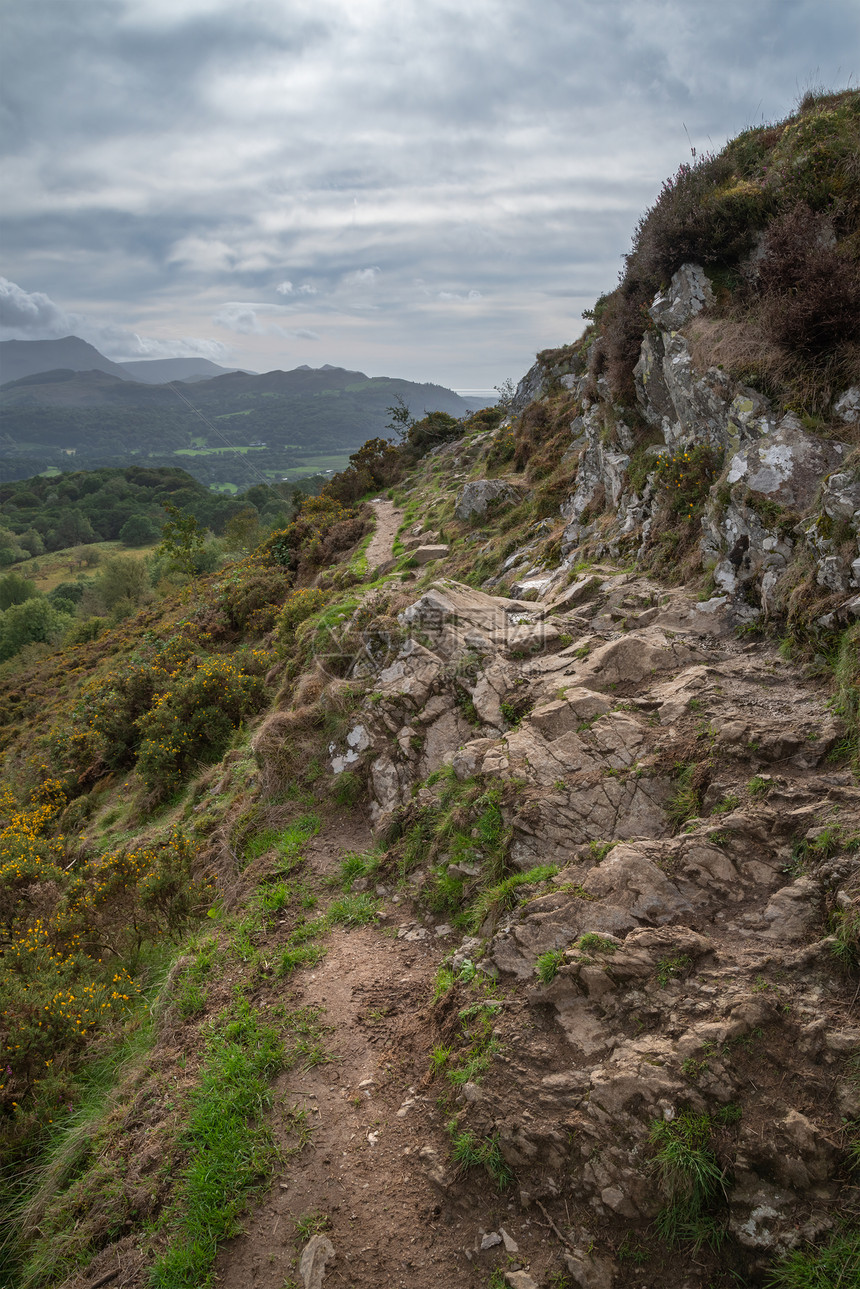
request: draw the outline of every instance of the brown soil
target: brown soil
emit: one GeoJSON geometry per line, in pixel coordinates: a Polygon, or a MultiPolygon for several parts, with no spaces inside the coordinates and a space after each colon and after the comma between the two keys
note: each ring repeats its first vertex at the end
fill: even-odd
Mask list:
{"type": "Polygon", "coordinates": [[[383,498],[372,501],[376,517],[376,527],[366,553],[368,571],[372,571],[391,557],[393,543],[402,519],[402,512],[396,508],[392,502],[383,498]]]}
{"type": "MultiPolygon", "coordinates": [[[[283,1289],[298,1281],[297,1262],[303,1243],[295,1224],[310,1215],[323,1214],[338,1259],[327,1268],[325,1284],[363,1289],[438,1289],[442,1286],[483,1287],[494,1265],[528,1265],[505,1255],[503,1247],[478,1252],[482,1235],[503,1225],[524,1252],[533,1245],[541,1263],[546,1263],[546,1233],[516,1213],[513,1201],[499,1194],[482,1172],[459,1177],[449,1164],[445,1114],[435,1101],[444,1088],[428,1079],[427,1054],[440,1039],[432,1001],[433,979],[447,943],[434,937],[412,943],[396,937],[398,927],[416,925],[408,905],[387,900],[380,926],[335,930],[327,944],[328,954],[319,967],[296,977],[289,1005],[324,1005],[331,1062],[283,1076],[275,1087],[276,1105],[306,1109],[314,1129],[310,1143],[290,1158],[241,1235],[221,1250],[216,1266],[216,1283],[226,1289],[283,1289]],[[432,1183],[428,1176],[430,1162],[419,1153],[428,1147],[438,1153],[434,1163],[445,1170],[445,1183],[432,1183]]],[[[307,848],[309,864],[317,881],[332,874],[344,849],[371,844],[354,829],[348,838],[329,834],[307,848]]],[[[287,1153],[296,1140],[285,1128],[280,1143],[287,1153]]],[[[272,1129],[278,1134],[279,1115],[272,1115],[272,1129]]]]}

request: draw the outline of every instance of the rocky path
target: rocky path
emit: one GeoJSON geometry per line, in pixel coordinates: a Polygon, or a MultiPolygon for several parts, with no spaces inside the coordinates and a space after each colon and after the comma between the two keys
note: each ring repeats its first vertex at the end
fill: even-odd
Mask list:
{"type": "MultiPolygon", "coordinates": [[[[447,944],[418,922],[405,904],[388,899],[379,925],[336,930],[327,945],[327,955],[319,967],[299,977],[288,998],[290,1006],[324,1006],[327,1061],[282,1077],[276,1085],[276,1109],[270,1120],[285,1154],[284,1166],[242,1235],[221,1250],[215,1280],[224,1289],[283,1289],[304,1284],[297,1268],[310,1231],[323,1230],[336,1252],[325,1273],[325,1285],[370,1289],[480,1289],[500,1253],[496,1245],[482,1254],[479,1247],[486,1234],[502,1226],[513,1243],[546,1245],[545,1233],[514,1212],[514,1204],[483,1184],[472,1188],[447,1165],[447,1139],[436,1100],[440,1088],[428,1081],[428,1054],[437,1039],[432,1011],[433,978],[447,944]],[[290,1155],[296,1139],[281,1128],[285,1108],[305,1111],[312,1130],[309,1144],[297,1155],[290,1155]]],[[[322,836],[307,849],[316,887],[324,891],[342,853],[336,836],[322,836]]],[[[363,839],[352,831],[348,840],[353,848],[363,839]]]]}
{"type": "Polygon", "coordinates": [[[370,572],[391,558],[393,544],[402,518],[402,512],[387,498],[376,498],[371,502],[376,516],[376,527],[366,553],[367,567],[370,572]]]}
{"type": "MultiPolygon", "coordinates": [[[[506,816],[513,870],[555,862],[559,874],[483,927],[480,969],[496,975],[495,1058],[481,1078],[457,1088],[431,1077],[431,1054],[453,1040],[476,994],[461,984],[433,1005],[434,973],[459,939],[387,877],[380,924],[333,931],[323,963],[293,981],[290,1004],[325,1006],[330,1061],[285,1077],[277,1091],[314,1124],[310,1143],[285,1166],[243,1235],[219,1255],[218,1283],[230,1289],[309,1289],[321,1282],[301,1277],[298,1258],[311,1230],[320,1229],[336,1253],[326,1266],[324,1288],[485,1289],[489,1283],[531,1289],[564,1282],[590,1289],[682,1289],[723,1283],[720,1259],[705,1248],[694,1259],[670,1250],[653,1232],[661,1198],[651,1165],[650,1127],[689,1108],[706,1116],[733,1182],[725,1212],[737,1272],[762,1269],[774,1254],[827,1230],[837,1193],[860,1202],[840,1163],[841,1125],[860,1115],[860,1089],[839,1075],[860,1034],[852,1009],[853,984],[834,966],[828,912],[860,901],[855,854],[860,836],[860,791],[837,755],[840,728],[819,682],[783,661],[771,642],[740,637],[728,616],[680,591],[608,569],[572,587],[558,613],[447,585],[421,599],[427,648],[407,654],[361,717],[375,742],[369,756],[391,757],[397,728],[400,761],[374,780],[378,806],[412,801],[412,788],[452,755],[457,775],[518,783],[506,816]],[[497,1141],[515,1182],[500,1193],[480,1167],[457,1172],[445,1123],[454,1116],[476,1141],[497,1141]],[[479,725],[464,723],[452,686],[450,660],[480,639],[485,658],[469,690],[479,725]],[[536,962],[556,953],[555,978],[538,984],[536,962]],[[440,608],[451,625],[432,635],[440,608]]],[[[326,900],[346,840],[331,832],[309,850],[316,886],[326,900]]],[[[370,827],[356,819],[350,849],[371,845],[370,827]]],[[[394,507],[383,512],[376,537],[397,531],[394,507]]],[[[438,860],[428,855],[409,879],[420,885],[438,860]]],[[[433,790],[419,791],[421,808],[432,806],[433,790]]]]}

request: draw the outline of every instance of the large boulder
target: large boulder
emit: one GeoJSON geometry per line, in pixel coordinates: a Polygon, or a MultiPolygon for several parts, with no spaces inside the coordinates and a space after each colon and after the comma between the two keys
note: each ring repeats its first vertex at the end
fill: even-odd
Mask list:
{"type": "Polygon", "coordinates": [[[489,510],[512,506],[522,500],[523,492],[519,487],[503,480],[482,479],[469,482],[462,489],[455,508],[455,518],[464,523],[485,518],[489,510]]]}
{"type": "Polygon", "coordinates": [[[667,290],[656,296],[649,310],[652,320],[664,331],[677,331],[704,308],[714,302],[714,295],[707,276],[700,265],[688,262],[682,265],[673,275],[667,290]]]}
{"type": "Polygon", "coordinates": [[[803,510],[811,504],[825,475],[836,469],[844,459],[845,449],[843,445],[808,434],[802,428],[796,416],[788,414],[772,434],[744,445],[731,460],[726,481],[731,486],[742,482],[754,493],[790,510],[803,510]]]}

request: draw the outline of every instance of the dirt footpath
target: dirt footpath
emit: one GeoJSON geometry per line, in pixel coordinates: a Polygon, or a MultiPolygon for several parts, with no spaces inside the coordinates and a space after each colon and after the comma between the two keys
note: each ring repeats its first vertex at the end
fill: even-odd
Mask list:
{"type": "Polygon", "coordinates": [[[390,500],[383,498],[378,498],[369,503],[373,506],[376,516],[376,528],[366,553],[368,571],[372,572],[377,567],[391,558],[393,543],[402,519],[402,512],[396,508],[390,500]]]}
{"type": "MultiPolygon", "coordinates": [[[[246,1220],[246,1233],[222,1248],[216,1266],[216,1283],[226,1289],[281,1289],[302,1284],[296,1266],[307,1232],[296,1225],[314,1215],[325,1218],[324,1228],[337,1254],[326,1270],[325,1287],[350,1286],[356,1289],[442,1289],[446,1286],[483,1287],[499,1253],[477,1253],[482,1235],[503,1226],[517,1241],[530,1238],[510,1199],[498,1194],[482,1173],[460,1178],[449,1165],[443,1111],[435,1102],[444,1085],[428,1081],[428,1052],[437,1041],[432,1010],[433,978],[447,945],[430,931],[425,939],[405,940],[403,930],[416,927],[410,905],[387,899],[380,925],[335,929],[326,943],[328,954],[318,967],[296,975],[284,989],[290,1006],[323,1005],[329,1062],[284,1074],[275,1086],[275,1105],[270,1121],[285,1154],[296,1147],[286,1111],[306,1110],[312,1130],[310,1142],[286,1162],[262,1203],[246,1220]]],[[[336,872],[341,853],[340,838],[319,838],[306,849],[315,887],[336,872]]],[[[532,1228],[532,1242],[541,1244],[543,1234],[532,1228]]],[[[349,838],[351,849],[360,843],[354,832],[349,838]]]]}

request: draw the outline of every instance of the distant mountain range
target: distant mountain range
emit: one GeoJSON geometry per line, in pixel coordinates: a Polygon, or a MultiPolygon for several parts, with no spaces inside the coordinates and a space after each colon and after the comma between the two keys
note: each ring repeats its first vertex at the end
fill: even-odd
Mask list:
{"type": "Polygon", "coordinates": [[[26,478],[44,471],[126,466],[134,464],[180,465],[209,486],[238,486],[343,467],[347,456],[371,436],[389,437],[390,408],[401,398],[416,419],[435,409],[460,418],[482,403],[468,402],[446,387],[368,375],[328,365],[262,373],[229,371],[203,359],[175,359],[116,364],[80,338],[68,337],[57,341],[8,341],[0,343],[0,480],[26,478]]]}
{"type": "Polygon", "coordinates": [[[76,371],[103,371],[122,379],[154,384],[176,381],[193,381],[210,378],[233,370],[199,357],[141,360],[118,364],[107,358],[92,345],[76,336],[68,336],[57,340],[18,341],[14,340],[0,342],[0,384],[44,372],[60,369],[76,371]]]}

